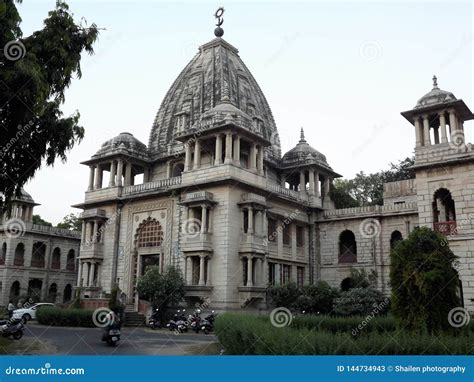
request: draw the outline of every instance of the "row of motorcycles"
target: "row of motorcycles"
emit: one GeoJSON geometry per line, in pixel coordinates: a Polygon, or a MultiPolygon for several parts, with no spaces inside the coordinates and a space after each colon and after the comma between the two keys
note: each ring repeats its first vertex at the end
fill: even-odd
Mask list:
{"type": "MultiPolygon", "coordinates": [[[[215,319],[217,314],[213,311],[202,319],[200,309],[195,310],[192,314],[187,315],[185,308],[176,312],[166,325],[166,328],[177,333],[183,333],[191,330],[198,334],[201,331],[207,334],[213,331],[215,319]]],[[[159,312],[157,308],[150,317],[148,326],[152,329],[158,329],[163,327],[159,317],[159,312]]]]}
{"type": "Polygon", "coordinates": [[[16,340],[20,340],[23,336],[23,332],[25,327],[23,320],[21,318],[19,319],[0,320],[0,335],[5,338],[11,337],[16,340]]]}

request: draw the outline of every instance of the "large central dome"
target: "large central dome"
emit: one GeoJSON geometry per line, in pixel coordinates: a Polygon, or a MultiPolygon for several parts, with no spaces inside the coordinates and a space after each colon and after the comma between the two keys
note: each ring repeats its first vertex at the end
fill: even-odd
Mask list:
{"type": "Polygon", "coordinates": [[[184,130],[189,129],[196,123],[200,121],[202,115],[222,103],[230,104],[251,117],[256,116],[263,120],[262,136],[271,142],[271,146],[266,148],[266,157],[270,160],[278,160],[281,155],[280,142],[276,126],[269,106],[264,95],[253,76],[238,55],[238,50],[221,38],[217,38],[200,47],[196,55],[178,76],[167,93],[156,116],[151,132],[148,149],[151,158],[156,159],[170,154],[184,146],[173,138],[178,131],[178,124],[179,116],[185,113],[189,115],[184,130]]]}

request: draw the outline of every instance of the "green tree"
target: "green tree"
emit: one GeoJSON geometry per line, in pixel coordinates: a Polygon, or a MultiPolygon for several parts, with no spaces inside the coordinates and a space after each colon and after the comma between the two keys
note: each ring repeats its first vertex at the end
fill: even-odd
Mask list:
{"type": "Polygon", "coordinates": [[[335,179],[334,183],[331,186],[330,195],[331,199],[334,203],[336,208],[342,208],[359,207],[360,205],[358,201],[351,195],[354,186],[352,180],[340,179],[335,179]]]}
{"type": "Polygon", "coordinates": [[[306,313],[317,314],[328,314],[332,312],[334,299],[339,297],[339,291],[335,288],[331,287],[327,282],[320,281],[313,285],[308,285],[301,288],[301,295],[296,300],[293,305],[294,308],[299,311],[305,311],[306,313]]]}
{"type": "Polygon", "coordinates": [[[141,298],[143,298],[152,303],[154,308],[158,308],[162,318],[168,307],[178,304],[183,298],[185,293],[183,276],[180,270],[174,266],[170,266],[161,274],[159,266],[150,266],[144,275],[138,279],[137,286],[137,290],[141,298]]]}
{"type": "Polygon", "coordinates": [[[2,133],[0,135],[0,196],[0,204],[10,200],[41,166],[43,161],[50,167],[58,158],[65,162],[67,152],[83,138],[84,130],[79,124],[79,113],[64,118],[60,108],[65,99],[65,92],[74,76],[81,77],[81,56],[83,52],[93,53],[92,47],[98,36],[98,30],[95,24],[85,28],[84,23],[76,24],[67,4],[63,1],[58,0],[55,9],[49,12],[42,29],[27,37],[23,37],[20,25],[21,19],[16,6],[21,0],[1,0],[0,5],[0,90],[0,124],[2,133]]]}
{"type": "Polygon", "coordinates": [[[33,224],[42,225],[51,227],[53,226],[52,223],[49,222],[42,219],[40,215],[34,215],[33,214],[32,219],[33,224]]]}
{"type": "Polygon", "coordinates": [[[451,250],[445,237],[426,227],[414,229],[407,239],[402,241],[391,251],[390,278],[392,293],[392,311],[401,326],[415,332],[427,332],[432,333],[449,329],[448,314],[450,310],[461,305],[458,293],[459,281],[458,271],[454,268],[457,264],[457,258],[451,250]]]}
{"type": "Polygon", "coordinates": [[[60,228],[77,231],[81,232],[82,230],[82,223],[78,215],[74,214],[75,213],[71,213],[67,215],[66,215],[60,223],[58,223],[57,227],[60,228]]]}
{"type": "Polygon", "coordinates": [[[300,290],[295,283],[286,283],[288,284],[271,286],[267,290],[267,299],[270,305],[274,307],[285,307],[291,309],[297,299],[301,294],[300,290]]]}

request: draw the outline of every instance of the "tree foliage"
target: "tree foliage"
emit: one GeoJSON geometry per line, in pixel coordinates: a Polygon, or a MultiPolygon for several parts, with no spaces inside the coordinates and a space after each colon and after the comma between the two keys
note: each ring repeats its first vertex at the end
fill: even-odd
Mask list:
{"type": "Polygon", "coordinates": [[[138,279],[137,288],[140,297],[145,299],[153,304],[154,307],[159,309],[163,315],[168,307],[179,303],[185,295],[183,275],[180,270],[174,266],[170,266],[161,274],[159,266],[150,266],[144,275],[138,279]]]}
{"type": "Polygon", "coordinates": [[[67,215],[66,215],[60,223],[58,223],[57,227],[60,228],[77,231],[82,231],[82,223],[78,215],[74,214],[75,213],[71,213],[67,215]]]}
{"type": "Polygon", "coordinates": [[[454,268],[457,264],[457,258],[449,248],[446,238],[426,227],[414,229],[407,239],[400,242],[391,252],[390,279],[392,290],[392,311],[401,326],[415,332],[427,332],[431,333],[449,329],[448,314],[450,310],[461,305],[460,298],[458,294],[459,282],[458,271],[454,268]]]}
{"type": "Polygon", "coordinates": [[[47,221],[42,219],[40,215],[35,214],[35,215],[32,216],[32,220],[33,224],[42,225],[52,227],[52,223],[51,223],[47,221]]]}
{"type": "Polygon", "coordinates": [[[353,316],[358,315],[365,316],[373,313],[374,315],[386,311],[388,307],[389,300],[381,292],[370,287],[365,288],[357,287],[341,293],[340,297],[336,298],[334,301],[334,314],[342,316],[353,316]]]}
{"type": "Polygon", "coordinates": [[[344,208],[373,205],[383,205],[383,184],[389,182],[411,179],[415,177],[414,171],[411,167],[414,163],[414,158],[406,158],[396,163],[390,163],[390,169],[371,174],[366,174],[362,171],[356,174],[354,178],[349,180],[343,179],[336,179],[331,190],[331,199],[334,201],[336,208],[344,208]]]}
{"type": "Polygon", "coordinates": [[[79,112],[65,118],[60,108],[65,99],[65,92],[74,76],[81,77],[82,73],[80,64],[82,52],[93,53],[93,45],[98,36],[98,29],[94,23],[89,27],[84,26],[85,22],[76,24],[67,4],[63,1],[58,0],[55,9],[49,12],[42,29],[24,38],[20,27],[21,19],[16,6],[21,0],[3,0],[0,5],[0,93],[0,176],[0,204],[9,199],[31,178],[44,162],[52,166],[57,158],[63,161],[67,159],[66,153],[83,138],[84,130],[79,124],[79,112]]]}

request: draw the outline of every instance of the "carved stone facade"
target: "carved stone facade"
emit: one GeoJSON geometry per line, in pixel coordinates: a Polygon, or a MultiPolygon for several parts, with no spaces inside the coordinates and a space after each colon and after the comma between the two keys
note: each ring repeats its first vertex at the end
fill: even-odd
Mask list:
{"type": "Polygon", "coordinates": [[[463,102],[436,87],[418,102],[416,108],[402,114],[416,127],[416,179],[386,184],[384,190],[384,205],[337,210],[330,198],[330,186],[333,179],[340,176],[330,167],[325,156],[307,143],[302,130],[298,145],[282,157],[277,130],[271,111],[259,86],[238,55],[238,50],[219,37],[199,48],[199,52],[180,74],[164,98],[152,128],[148,147],[126,132],[104,143],[96,155],[83,163],[91,168],[86,201],[76,206],[83,209],[83,232],[78,282],[88,297],[105,297],[116,284],[123,290],[129,309],[137,308],[136,280],[149,266],[157,265],[163,270],[171,264],[182,269],[186,283],[186,299],[191,305],[208,297],[215,309],[266,308],[265,289],[269,284],[293,282],[304,285],[324,280],[338,287],[353,267],[377,271],[378,288],[388,295],[389,249],[419,225],[448,230],[450,244],[461,260],[464,303],[472,311],[474,298],[473,233],[472,216],[474,205],[474,158],[472,146],[464,144],[462,122],[473,117],[463,102]],[[464,220],[460,232],[453,229],[460,218],[464,220]],[[452,124],[451,138],[446,133],[446,120],[452,124]],[[450,204],[441,208],[435,202],[450,204]],[[459,147],[452,142],[463,142],[459,147]]]}

